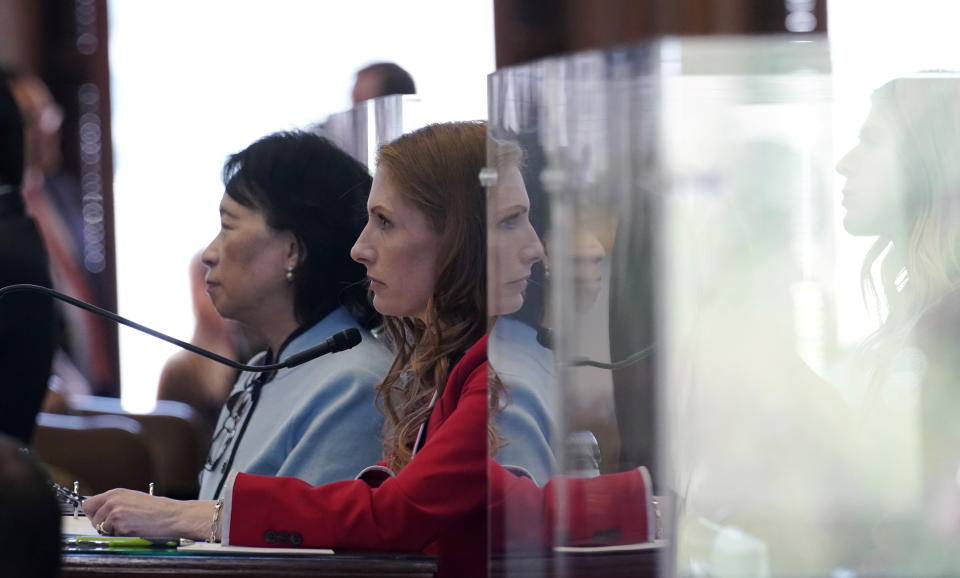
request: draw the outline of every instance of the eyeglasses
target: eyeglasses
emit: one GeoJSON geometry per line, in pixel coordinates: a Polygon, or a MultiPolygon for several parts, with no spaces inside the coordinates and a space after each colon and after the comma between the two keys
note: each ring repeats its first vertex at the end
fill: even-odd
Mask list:
{"type": "Polygon", "coordinates": [[[224,459],[242,429],[243,423],[248,419],[253,407],[255,392],[269,379],[269,375],[261,374],[249,382],[243,389],[233,392],[228,398],[225,404],[229,414],[213,437],[207,459],[204,465],[204,469],[213,472],[218,466],[222,469],[226,467],[228,462],[224,459]]]}
{"type": "Polygon", "coordinates": [[[231,395],[226,402],[229,414],[212,439],[209,453],[203,469],[212,471],[223,462],[223,459],[237,434],[249,408],[252,404],[252,387],[247,387],[231,395]]]}

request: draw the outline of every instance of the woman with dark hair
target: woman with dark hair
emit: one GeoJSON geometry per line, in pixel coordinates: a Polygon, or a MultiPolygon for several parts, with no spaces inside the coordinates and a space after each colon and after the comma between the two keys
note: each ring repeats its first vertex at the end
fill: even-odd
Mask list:
{"type": "MultiPolygon", "coordinates": [[[[342,329],[361,328],[363,341],[355,348],[275,372],[242,373],[221,412],[201,479],[200,499],[218,498],[226,476],[233,471],[295,477],[317,484],[352,478],[364,466],[380,457],[379,436],[383,421],[374,404],[376,386],[388,369],[390,352],[367,331],[380,321],[364,293],[362,267],[350,259],[351,242],[363,227],[363,208],[371,181],[368,170],[322,137],[306,133],[278,133],[261,139],[228,159],[223,170],[225,190],[220,206],[221,231],[201,255],[207,270],[205,286],[215,308],[223,317],[239,322],[263,340],[268,349],[251,360],[253,366],[275,363],[317,345],[342,329]]],[[[145,516],[168,507],[171,502],[130,492],[124,496],[145,516]]],[[[99,529],[109,533],[125,531],[109,524],[99,529]]]]}
{"type": "MultiPolygon", "coordinates": [[[[364,294],[362,268],[350,259],[350,241],[362,227],[362,208],[371,183],[367,169],[325,139],[306,133],[282,133],[265,137],[227,160],[223,172],[225,191],[220,207],[222,230],[202,254],[208,294],[220,315],[246,326],[262,338],[269,348],[253,362],[268,365],[319,344],[336,332],[352,327],[370,329],[380,321],[364,294]]],[[[270,475],[294,476],[316,484],[352,478],[364,463],[379,456],[377,440],[382,418],[372,407],[373,387],[386,371],[390,353],[367,332],[356,348],[273,374],[243,375],[228,398],[201,479],[201,499],[217,499],[226,474],[233,470],[270,475]],[[242,442],[230,444],[237,427],[242,442]],[[247,421],[241,414],[255,409],[247,421]]]]}
{"type": "MultiPolygon", "coordinates": [[[[365,470],[358,479],[314,487],[299,480],[236,473],[227,480],[222,502],[184,507],[170,526],[179,534],[237,545],[327,547],[350,549],[424,551],[438,555],[438,576],[485,576],[489,527],[494,548],[503,548],[503,508],[516,506],[528,514],[510,534],[518,547],[545,547],[553,543],[557,496],[572,495],[578,504],[570,526],[559,522],[558,531],[576,541],[602,533],[631,541],[649,536],[641,472],[608,476],[600,493],[596,480],[570,480],[571,495],[552,485],[542,489],[529,480],[511,475],[490,458],[501,442],[487,411],[496,407],[503,387],[493,371],[488,372],[486,330],[493,316],[512,313],[520,307],[531,266],[543,257],[542,247],[526,216],[530,207],[523,187],[493,187],[485,194],[478,177],[486,162],[486,130],[480,122],[426,126],[383,147],[367,206],[368,222],[352,250],[353,258],[366,267],[375,308],[383,315],[398,355],[378,390],[386,417],[385,460],[365,470]]],[[[117,503],[94,496],[83,505],[91,520],[125,532],[153,530],[155,526],[125,524],[130,518],[117,503]]]]}

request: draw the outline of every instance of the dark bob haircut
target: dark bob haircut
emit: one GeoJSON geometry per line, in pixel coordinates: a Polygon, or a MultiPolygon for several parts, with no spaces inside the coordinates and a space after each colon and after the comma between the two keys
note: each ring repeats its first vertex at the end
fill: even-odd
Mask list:
{"type": "Polygon", "coordinates": [[[372,179],[367,168],[325,138],[307,132],[279,132],[260,139],[242,151],[230,156],[224,166],[222,175],[226,194],[241,205],[260,211],[269,226],[276,230],[292,232],[300,245],[302,257],[293,273],[295,315],[299,324],[316,321],[343,304],[364,327],[373,327],[380,319],[369,303],[361,283],[365,277],[365,268],[350,258],[350,251],[365,223],[365,204],[370,191],[372,179]]]}

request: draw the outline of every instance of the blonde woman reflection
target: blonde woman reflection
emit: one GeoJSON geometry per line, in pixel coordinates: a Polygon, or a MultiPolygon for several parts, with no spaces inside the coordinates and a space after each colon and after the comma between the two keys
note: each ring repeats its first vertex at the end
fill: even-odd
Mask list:
{"type": "Polygon", "coordinates": [[[862,411],[867,433],[860,446],[873,461],[863,464],[863,473],[881,488],[880,523],[872,532],[875,547],[867,562],[870,569],[908,568],[912,571],[939,571],[957,566],[960,541],[960,422],[956,417],[960,401],[960,223],[960,76],[933,74],[896,79],[874,91],[871,110],[860,132],[860,142],[839,161],[837,171],[847,179],[843,189],[844,227],[851,235],[877,237],[865,258],[861,273],[865,295],[875,298],[884,320],[863,347],[869,369],[862,411]]]}

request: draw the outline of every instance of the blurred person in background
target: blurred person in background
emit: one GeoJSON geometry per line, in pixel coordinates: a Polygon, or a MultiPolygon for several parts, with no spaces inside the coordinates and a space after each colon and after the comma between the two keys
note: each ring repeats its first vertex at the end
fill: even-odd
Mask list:
{"type": "MultiPolygon", "coordinates": [[[[42,80],[36,76],[20,71],[11,71],[10,76],[11,89],[23,113],[26,135],[26,171],[22,190],[27,211],[35,220],[49,252],[51,274],[55,289],[87,302],[103,306],[109,281],[102,269],[102,254],[97,264],[87,258],[82,194],[76,178],[62,169],[60,128],[63,120],[63,112],[42,80]]],[[[114,329],[109,321],[95,316],[75,307],[63,305],[57,307],[62,323],[60,338],[61,348],[54,360],[55,386],[69,394],[96,393],[115,389],[118,378],[114,373],[109,336],[114,329]]]]}
{"type": "MultiPolygon", "coordinates": [[[[329,115],[325,120],[310,126],[308,130],[327,138],[365,163],[369,162],[365,138],[361,139],[356,133],[357,122],[367,122],[367,108],[358,105],[372,99],[394,95],[415,94],[416,90],[412,77],[395,63],[381,62],[366,66],[357,72],[351,95],[352,109],[329,115]]],[[[390,102],[391,106],[397,103],[390,102]]]]}
{"type": "Polygon", "coordinates": [[[53,578],[59,575],[61,556],[60,508],[55,495],[48,483],[46,474],[38,463],[27,453],[19,448],[19,441],[0,435],[0,519],[0,576],[22,578],[53,578]]]}
{"type": "MultiPolygon", "coordinates": [[[[0,363],[5,369],[0,384],[0,431],[15,438],[23,445],[28,445],[35,427],[35,419],[47,390],[55,347],[53,301],[45,295],[22,293],[4,296],[0,301],[0,363]]],[[[21,115],[4,76],[0,70],[0,287],[20,283],[28,283],[49,287],[51,283],[45,247],[33,221],[25,212],[21,192],[24,163],[24,128],[21,115]]]]}
{"type": "Polygon", "coordinates": [[[411,75],[397,64],[390,62],[379,62],[368,65],[357,71],[355,82],[352,92],[352,101],[355,105],[370,99],[385,96],[393,95],[416,94],[416,89],[414,81],[411,75]]]}

